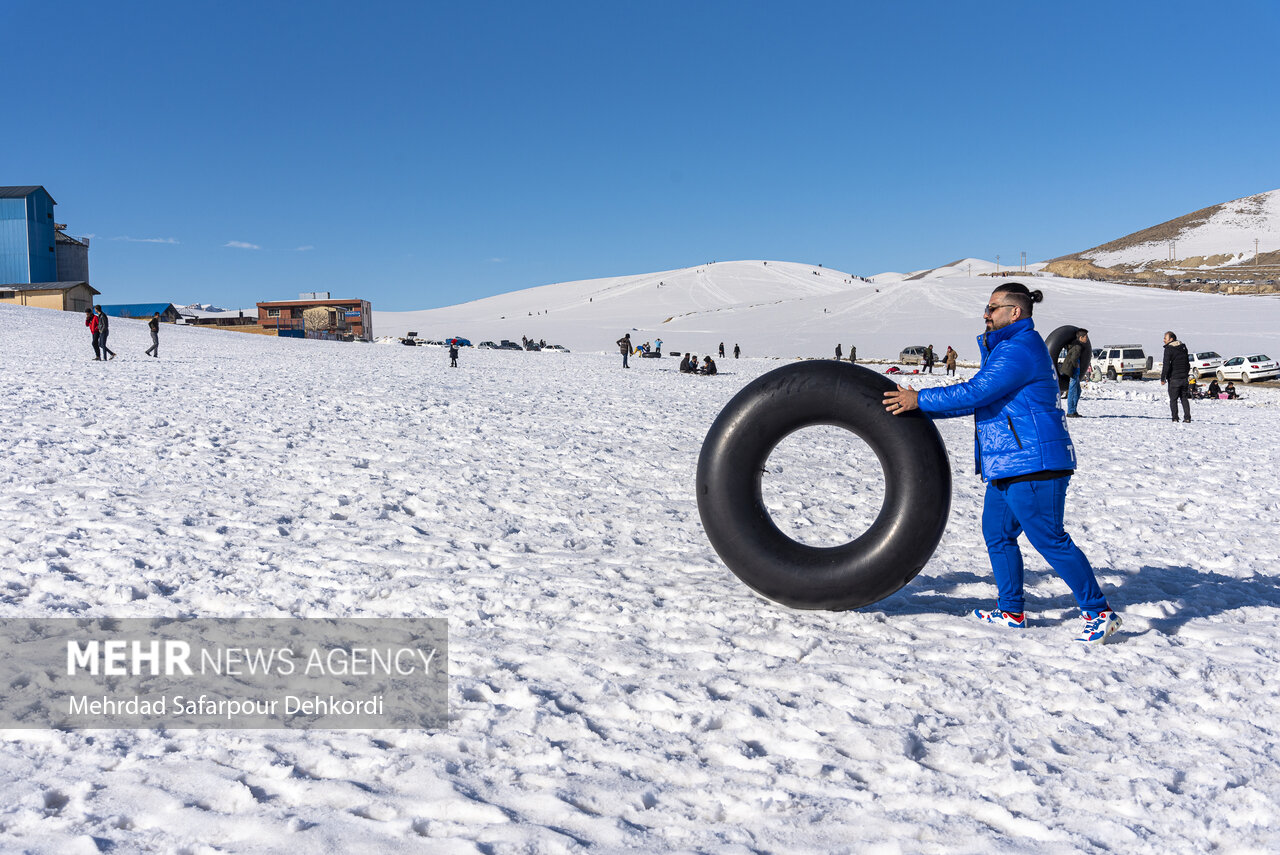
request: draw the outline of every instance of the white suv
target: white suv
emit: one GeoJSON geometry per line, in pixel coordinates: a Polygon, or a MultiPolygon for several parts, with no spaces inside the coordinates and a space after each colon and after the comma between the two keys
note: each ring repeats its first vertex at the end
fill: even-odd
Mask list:
{"type": "Polygon", "coordinates": [[[1153,358],[1146,355],[1141,345],[1137,344],[1105,345],[1093,358],[1091,373],[1094,377],[1105,377],[1109,380],[1126,377],[1133,379],[1141,379],[1144,373],[1153,367],[1153,358]]]}

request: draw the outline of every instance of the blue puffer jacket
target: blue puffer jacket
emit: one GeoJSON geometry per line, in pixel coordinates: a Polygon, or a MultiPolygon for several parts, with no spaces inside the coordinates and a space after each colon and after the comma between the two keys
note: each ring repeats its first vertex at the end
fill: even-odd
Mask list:
{"type": "Polygon", "coordinates": [[[970,382],[920,390],[918,404],[922,412],[933,419],[974,414],[976,423],[975,442],[976,469],[986,481],[1049,470],[1075,470],[1076,458],[1063,413],[1058,405],[1059,389],[1051,357],[1031,318],[1027,318],[977,337],[983,362],[979,371],[970,382]]]}

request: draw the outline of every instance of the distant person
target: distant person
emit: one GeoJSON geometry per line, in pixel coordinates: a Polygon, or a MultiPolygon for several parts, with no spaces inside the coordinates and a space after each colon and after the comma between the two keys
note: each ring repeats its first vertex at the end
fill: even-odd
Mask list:
{"type": "Polygon", "coordinates": [[[720,342],[719,345],[718,354],[720,358],[725,358],[725,347],[724,342],[720,342]]]}
{"type": "Polygon", "coordinates": [[[954,376],[956,371],[958,354],[951,346],[948,346],[945,356],[945,367],[947,376],[954,376]]]}
{"type": "Polygon", "coordinates": [[[1181,401],[1183,421],[1189,423],[1191,419],[1189,396],[1188,378],[1190,373],[1189,356],[1186,345],[1177,340],[1176,334],[1172,331],[1167,331],[1164,335],[1164,349],[1161,384],[1168,385],[1168,390],[1172,421],[1179,423],[1178,402],[1181,401]]]}
{"type": "Polygon", "coordinates": [[[101,361],[101,349],[99,328],[97,318],[93,308],[86,308],[85,325],[90,329],[92,346],[94,353],[94,361],[101,361]]]}
{"type": "Polygon", "coordinates": [[[1022,629],[1027,625],[1024,609],[1024,564],[1018,541],[1022,533],[1071,590],[1084,620],[1076,642],[1101,644],[1118,629],[1122,621],[1109,605],[1087,558],[1063,528],[1066,491],[1078,463],[1064,417],[1058,406],[1059,388],[1052,359],[1032,320],[1032,307],[1044,297],[1019,282],[1005,282],[993,292],[983,314],[986,332],[977,339],[982,364],[978,372],[970,381],[919,390],[900,386],[882,396],[887,412],[900,416],[917,409],[930,418],[975,416],[975,456],[981,476],[987,483],[980,522],[999,596],[994,609],[974,609],[971,616],[990,625],[1022,629]]]}
{"type": "Polygon", "coordinates": [[[687,353],[683,356],[679,366],[679,371],[682,373],[691,373],[694,369],[690,362],[692,354],[687,353]]]}
{"type": "Polygon", "coordinates": [[[851,344],[849,351],[849,361],[852,363],[856,363],[856,346],[851,344]]]}
{"type": "Polygon", "coordinates": [[[1082,390],[1081,381],[1088,368],[1091,351],[1087,329],[1078,329],[1076,337],[1067,347],[1065,357],[1058,370],[1069,378],[1067,394],[1067,406],[1066,417],[1079,417],[1078,404],[1082,390]]]}
{"type": "Polygon", "coordinates": [[[834,358],[838,361],[842,359],[842,347],[838,342],[835,348],[835,353],[834,358]]]}
{"type": "Polygon", "coordinates": [[[654,344],[654,349],[657,354],[661,355],[662,343],[663,343],[661,339],[655,339],[654,344]]]}
{"type": "Polygon", "coordinates": [[[740,350],[739,346],[736,342],[733,349],[734,359],[738,359],[740,354],[740,350]]]}
{"type": "Polygon", "coordinates": [[[927,346],[923,359],[925,372],[932,374],[935,362],[935,356],[932,344],[927,346]]]}
{"type": "Polygon", "coordinates": [[[1212,399],[1218,399],[1222,391],[1215,376],[1215,378],[1210,381],[1208,388],[1208,396],[1212,399]]]}
{"type": "Polygon", "coordinates": [[[109,322],[107,314],[104,312],[101,306],[97,306],[96,309],[98,320],[99,343],[102,350],[104,359],[115,359],[116,353],[110,350],[107,345],[109,329],[109,322]]]}
{"type": "Polygon", "coordinates": [[[710,355],[704,356],[704,361],[702,367],[699,369],[699,373],[703,375],[717,375],[717,368],[716,364],[710,355]]]}
{"type": "Polygon", "coordinates": [[[459,350],[455,339],[451,342],[449,351],[450,363],[450,367],[454,368],[458,367],[458,360],[459,350]]]}
{"type": "Polygon", "coordinates": [[[148,325],[153,345],[144,352],[148,355],[158,359],[159,330],[160,322],[160,317],[159,312],[154,312],[152,318],[148,321],[148,325]]]}
{"type": "Polygon", "coordinates": [[[1226,385],[1223,391],[1227,396],[1228,399],[1233,400],[1238,398],[1234,381],[1227,381],[1226,385]]]}
{"type": "Polygon", "coordinates": [[[622,337],[616,343],[620,350],[622,357],[624,369],[629,367],[628,359],[632,349],[629,331],[622,337]]]}

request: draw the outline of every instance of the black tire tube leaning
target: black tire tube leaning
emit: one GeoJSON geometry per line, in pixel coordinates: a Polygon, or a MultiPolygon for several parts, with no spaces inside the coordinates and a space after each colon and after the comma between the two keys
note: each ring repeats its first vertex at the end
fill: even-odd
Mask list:
{"type": "MultiPolygon", "coordinates": [[[[1069,386],[1070,378],[1057,373],[1058,355],[1076,337],[1079,328],[1071,325],[1064,325],[1055,329],[1046,337],[1045,341],[1058,381],[1060,392],[1066,392],[1069,386]]],[[[1086,357],[1083,367],[1082,376],[1087,376],[1091,357],[1091,353],[1086,357]]]]}
{"type": "Polygon", "coordinates": [[[700,452],[696,480],[699,514],[710,543],[731,571],[760,595],[793,608],[843,610],[870,605],[898,591],[919,573],[936,549],[948,519],[952,489],[949,457],[934,423],[917,410],[897,417],[884,410],[883,393],[896,387],[888,378],[861,366],[830,360],[816,360],[778,368],[752,381],[730,400],[712,425],[700,452]],[[832,425],[850,430],[872,448],[885,474],[885,496],[881,511],[868,530],[849,543],[834,547],[812,547],[797,542],[778,530],[762,499],[762,477],[770,452],[790,433],[815,425],[832,425]]]}

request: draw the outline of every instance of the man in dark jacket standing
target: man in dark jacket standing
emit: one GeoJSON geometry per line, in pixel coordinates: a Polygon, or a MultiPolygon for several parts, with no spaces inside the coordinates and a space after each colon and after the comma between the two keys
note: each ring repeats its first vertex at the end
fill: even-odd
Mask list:
{"type": "Polygon", "coordinates": [[[629,368],[628,360],[632,350],[632,346],[629,332],[616,342],[620,349],[623,360],[623,368],[629,368]]]}
{"type": "Polygon", "coordinates": [[[1091,349],[1088,337],[1088,330],[1078,328],[1076,337],[1067,348],[1063,364],[1063,370],[1068,372],[1069,383],[1068,387],[1066,417],[1078,417],[1077,409],[1081,391],[1081,381],[1088,369],[1091,361],[1091,349]]]}
{"type": "Polygon", "coordinates": [[[1181,401],[1183,413],[1182,421],[1191,422],[1188,379],[1190,371],[1188,350],[1184,343],[1178,341],[1175,332],[1167,331],[1164,336],[1164,349],[1161,385],[1167,384],[1172,418],[1175,423],[1179,421],[1178,402],[1181,401]]]}
{"type": "Polygon", "coordinates": [[[986,333],[978,338],[982,367],[970,381],[918,391],[900,386],[884,395],[885,410],[897,416],[918,408],[931,419],[973,415],[976,423],[975,452],[978,471],[987,482],[981,524],[998,590],[996,609],[974,609],[972,616],[986,623],[1013,628],[1025,628],[1023,559],[1017,541],[1022,533],[1071,589],[1085,621],[1076,641],[1092,644],[1103,643],[1122,623],[1101,591],[1089,561],[1063,528],[1066,489],[1078,462],[1058,401],[1059,389],[1052,359],[1031,318],[1033,304],[1044,299],[1041,291],[1030,291],[1020,282],[1007,282],[994,291],[984,313],[986,333]]]}

